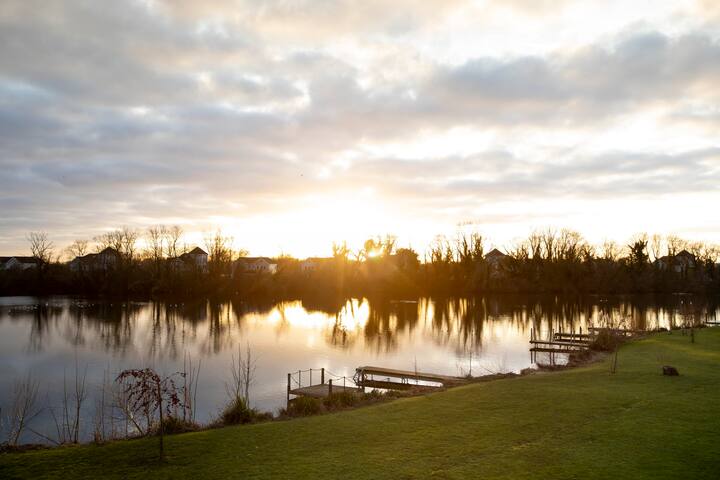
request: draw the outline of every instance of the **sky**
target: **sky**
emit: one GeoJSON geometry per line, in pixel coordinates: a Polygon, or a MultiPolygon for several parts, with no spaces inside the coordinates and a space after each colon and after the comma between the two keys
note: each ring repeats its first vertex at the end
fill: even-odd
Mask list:
{"type": "Polygon", "coordinates": [[[399,244],[421,250],[438,234],[451,235],[460,228],[481,232],[493,246],[504,246],[540,227],[573,228],[597,244],[606,239],[624,241],[637,232],[674,234],[695,240],[720,243],[720,2],[714,1],[410,0],[224,0],[184,1],[160,0],[94,1],[2,0],[0,12],[0,255],[27,254],[27,232],[45,230],[58,248],[124,226],[141,229],[158,224],[183,226],[188,244],[201,244],[205,235],[220,229],[253,255],[328,255],[333,241],[345,241],[357,248],[367,236],[396,234],[399,244]]]}

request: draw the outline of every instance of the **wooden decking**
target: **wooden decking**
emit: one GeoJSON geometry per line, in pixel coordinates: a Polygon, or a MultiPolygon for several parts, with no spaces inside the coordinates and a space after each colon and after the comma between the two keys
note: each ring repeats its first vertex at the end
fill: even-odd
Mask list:
{"type": "Polygon", "coordinates": [[[298,397],[302,396],[322,399],[338,393],[360,393],[362,390],[350,377],[335,375],[328,371],[324,368],[314,369],[300,370],[287,374],[286,404],[289,409],[291,401],[291,396],[298,397]],[[315,379],[319,379],[320,383],[313,384],[313,373],[315,373],[315,379]]]}
{"type": "Polygon", "coordinates": [[[356,369],[355,381],[358,386],[380,386],[373,384],[383,383],[387,385],[379,388],[394,388],[393,385],[404,385],[413,380],[418,381],[438,383],[444,386],[458,385],[466,382],[465,378],[436,374],[432,373],[393,369],[383,367],[369,366],[361,366],[356,369]],[[373,378],[377,376],[389,379],[379,381],[373,378]],[[399,382],[388,380],[392,378],[400,380],[399,382]]]}
{"type": "Polygon", "coordinates": [[[595,335],[578,333],[562,332],[555,332],[552,337],[556,340],[584,341],[592,341],[595,337],[595,335]]]}
{"type": "Polygon", "coordinates": [[[570,347],[580,349],[584,349],[588,348],[590,342],[584,341],[566,341],[558,340],[552,341],[534,340],[530,340],[529,343],[536,345],[554,346],[565,347],[570,347]]]}
{"type": "Polygon", "coordinates": [[[303,396],[315,398],[323,398],[327,397],[331,394],[342,393],[357,393],[361,390],[356,387],[352,387],[339,385],[332,385],[327,383],[323,384],[314,385],[292,389],[288,392],[292,395],[299,396],[303,396]]]}

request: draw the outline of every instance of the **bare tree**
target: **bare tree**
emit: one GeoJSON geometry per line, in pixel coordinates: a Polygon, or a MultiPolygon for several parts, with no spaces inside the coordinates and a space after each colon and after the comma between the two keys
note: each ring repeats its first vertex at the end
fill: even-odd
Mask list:
{"type": "Polygon", "coordinates": [[[482,235],[477,232],[468,233],[460,231],[456,236],[455,243],[455,257],[459,263],[465,263],[480,261],[483,257],[484,251],[484,243],[482,235]]]}
{"type": "Polygon", "coordinates": [[[507,250],[509,256],[516,260],[521,261],[527,261],[530,257],[530,249],[528,241],[517,241],[512,244],[507,250]]]}
{"type": "Polygon", "coordinates": [[[152,260],[156,273],[159,274],[161,263],[165,250],[164,246],[167,238],[166,231],[167,230],[165,226],[152,226],[147,229],[146,234],[147,250],[146,252],[148,257],[152,260]]]}
{"type": "Polygon", "coordinates": [[[191,356],[186,353],[184,359],[182,376],[184,383],[182,390],[183,396],[182,404],[183,412],[183,421],[195,423],[195,409],[200,371],[202,364],[202,359],[195,368],[191,356]]]}
{"type": "Polygon", "coordinates": [[[654,261],[658,259],[662,256],[663,244],[664,242],[662,236],[658,234],[654,234],[650,239],[649,246],[650,253],[652,254],[652,260],[654,261]]]}
{"type": "Polygon", "coordinates": [[[78,443],[80,439],[81,416],[82,406],[87,397],[86,383],[87,371],[87,365],[81,376],[76,358],[74,385],[72,391],[68,390],[67,378],[65,372],[63,379],[63,399],[59,418],[55,412],[51,407],[50,412],[55,422],[58,438],[58,443],[78,443]]]}
{"type": "Polygon", "coordinates": [[[579,232],[567,229],[562,229],[559,234],[555,243],[556,247],[556,257],[561,260],[572,261],[578,261],[588,256],[592,248],[585,240],[579,232]]]}
{"type": "Polygon", "coordinates": [[[139,412],[144,411],[148,417],[148,425],[152,424],[156,411],[159,416],[158,426],[160,459],[164,459],[164,433],[165,419],[170,417],[177,408],[184,408],[179,391],[175,383],[175,378],[182,374],[178,373],[162,377],[150,368],[140,369],[123,370],[116,378],[116,382],[122,385],[131,411],[139,412]]]}
{"type": "Polygon", "coordinates": [[[32,232],[28,234],[27,238],[30,245],[30,249],[32,256],[38,259],[43,264],[51,263],[54,246],[53,243],[49,240],[46,232],[32,232]]]}
{"type": "Polygon", "coordinates": [[[7,443],[13,446],[17,444],[22,434],[31,422],[42,410],[35,407],[39,388],[39,382],[33,378],[29,373],[24,379],[14,381],[13,394],[9,415],[7,421],[8,426],[7,439],[7,443]]]}
{"type": "Polygon", "coordinates": [[[332,248],[333,256],[334,258],[343,260],[347,260],[351,252],[347,245],[346,241],[340,242],[333,242],[332,248]]]}
{"type": "Polygon", "coordinates": [[[557,245],[558,235],[556,231],[549,227],[546,231],[540,234],[541,242],[542,247],[544,252],[544,258],[551,261],[557,258],[557,245]]]}
{"type": "Polygon", "coordinates": [[[233,254],[232,249],[233,238],[229,236],[224,236],[221,230],[217,230],[214,234],[206,235],[205,239],[205,243],[209,256],[209,267],[211,275],[217,275],[225,273],[232,259],[233,254]]]}
{"type": "Polygon", "coordinates": [[[88,240],[83,240],[75,239],[66,249],[66,253],[71,259],[77,257],[82,257],[88,253],[88,240]]]}
{"type": "Polygon", "coordinates": [[[453,250],[451,245],[445,236],[439,235],[434,239],[429,248],[429,259],[432,264],[449,264],[453,262],[453,250]]]}
{"type": "Polygon", "coordinates": [[[250,388],[253,383],[256,369],[256,361],[253,357],[249,342],[243,355],[242,347],[238,346],[238,353],[237,358],[233,354],[231,369],[231,378],[229,382],[226,382],[226,391],[231,400],[242,399],[249,408],[250,402],[250,388]]]}
{"type": "Polygon", "coordinates": [[[96,251],[99,252],[107,248],[111,248],[119,252],[122,250],[122,243],[118,231],[111,231],[97,236],[93,239],[96,244],[96,251]]]}
{"type": "Polygon", "coordinates": [[[137,230],[126,227],[124,227],[120,230],[121,236],[122,252],[125,256],[128,262],[132,262],[134,258],[137,240],[139,237],[139,233],[137,230]]]}
{"type": "Polygon", "coordinates": [[[177,225],[172,226],[164,230],[166,248],[168,257],[173,258],[178,256],[179,252],[180,241],[183,235],[183,229],[177,225]]]}
{"type": "Polygon", "coordinates": [[[120,229],[105,233],[94,238],[97,244],[98,253],[107,247],[112,248],[118,252],[128,264],[132,262],[135,256],[136,244],[140,234],[137,230],[127,227],[123,227],[120,229]]]}
{"type": "Polygon", "coordinates": [[[543,256],[543,248],[542,250],[543,240],[542,233],[536,231],[531,233],[528,237],[527,242],[530,254],[533,260],[542,260],[543,256]]]}
{"type": "Polygon", "coordinates": [[[688,242],[681,238],[677,236],[673,235],[669,235],[666,240],[667,245],[668,255],[673,256],[677,255],[680,251],[686,248],[688,242]]]}
{"type": "Polygon", "coordinates": [[[611,240],[605,240],[601,248],[601,254],[603,259],[614,262],[620,257],[621,247],[615,242],[611,240]]]}

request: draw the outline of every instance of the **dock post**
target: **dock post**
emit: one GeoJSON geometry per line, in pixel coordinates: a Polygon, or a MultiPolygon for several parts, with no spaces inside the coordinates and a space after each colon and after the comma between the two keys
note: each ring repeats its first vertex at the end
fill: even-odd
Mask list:
{"type": "Polygon", "coordinates": [[[289,409],[290,394],[291,388],[291,375],[289,372],[287,375],[287,386],[286,405],[286,409],[289,409]]]}
{"type": "Polygon", "coordinates": [[[312,380],[312,373],[313,369],[311,367],[309,374],[310,378],[308,379],[310,380],[309,385],[311,386],[313,385],[312,380]]]}
{"type": "Polygon", "coordinates": [[[328,391],[328,395],[332,395],[332,391],[333,385],[332,379],[329,379],[328,382],[328,387],[329,385],[328,391]]]}
{"type": "Polygon", "coordinates": [[[323,366],[321,369],[321,384],[324,384],[325,382],[325,369],[323,366]]]}

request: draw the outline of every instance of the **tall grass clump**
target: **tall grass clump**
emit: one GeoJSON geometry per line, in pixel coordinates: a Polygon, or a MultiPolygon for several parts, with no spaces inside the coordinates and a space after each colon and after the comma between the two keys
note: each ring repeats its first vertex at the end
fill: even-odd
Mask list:
{"type": "Polygon", "coordinates": [[[225,408],[220,415],[220,420],[223,425],[234,425],[251,423],[254,419],[256,415],[255,411],[249,407],[246,401],[243,397],[239,396],[233,399],[225,408]]]}
{"type": "Polygon", "coordinates": [[[296,398],[290,402],[289,406],[286,412],[289,416],[307,416],[316,415],[322,412],[323,408],[323,404],[319,399],[308,397],[301,397],[296,398]]]}

